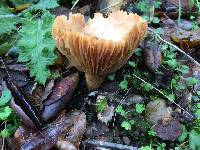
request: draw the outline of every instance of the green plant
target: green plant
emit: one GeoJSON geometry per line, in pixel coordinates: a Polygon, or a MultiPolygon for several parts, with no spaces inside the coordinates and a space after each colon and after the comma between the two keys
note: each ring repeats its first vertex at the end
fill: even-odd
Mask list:
{"type": "MultiPolygon", "coordinates": [[[[192,16],[190,16],[190,19],[192,23],[192,30],[198,31],[200,28],[197,21],[196,17],[192,16]]],[[[200,12],[200,11],[199,10],[199,12],[200,12]]]]}
{"type": "Polygon", "coordinates": [[[158,18],[152,16],[154,16],[154,9],[159,7],[161,5],[161,1],[159,0],[152,1],[148,0],[141,0],[135,5],[145,14],[141,17],[143,17],[143,19],[147,20],[148,23],[152,23],[150,22],[153,21],[153,23],[157,23],[159,22],[158,18]]]}
{"type": "Polygon", "coordinates": [[[145,109],[144,105],[142,104],[136,104],[136,106],[135,111],[139,114],[141,114],[145,109]]]}
{"type": "Polygon", "coordinates": [[[158,24],[160,21],[161,20],[157,17],[153,17],[153,18],[152,22],[156,24],[158,24]]]}
{"type": "Polygon", "coordinates": [[[13,133],[14,133],[17,128],[19,124],[18,125],[18,120],[12,109],[8,106],[9,103],[12,98],[11,92],[8,90],[4,90],[2,93],[1,97],[0,98],[0,120],[4,125],[4,130],[3,128],[0,132],[0,136],[3,138],[6,138],[12,134],[13,133]]]}
{"type": "Polygon", "coordinates": [[[101,112],[105,111],[105,110],[107,106],[107,100],[105,99],[99,99],[98,101],[97,99],[96,106],[97,112],[101,112]]]}
{"type": "Polygon", "coordinates": [[[156,136],[156,132],[152,129],[148,131],[148,135],[153,136],[153,137],[156,136]]]}
{"type": "MultiPolygon", "coordinates": [[[[0,37],[11,39],[15,34],[16,38],[13,43],[8,43],[6,40],[3,46],[4,46],[6,42],[9,47],[12,47],[16,42],[19,49],[19,56],[18,60],[22,62],[26,62],[29,69],[30,69],[30,73],[31,77],[35,77],[37,82],[41,84],[45,84],[46,80],[50,77],[51,74],[48,68],[49,66],[54,64],[54,61],[56,57],[54,53],[55,45],[53,40],[51,36],[51,28],[54,18],[47,9],[53,8],[58,6],[57,0],[39,0],[37,4],[30,2],[30,6],[22,12],[17,14],[12,13],[7,5],[2,5],[0,8],[0,20],[1,18],[0,27],[0,37]]],[[[13,5],[17,6],[26,2],[23,0],[12,0],[13,5]]]]}
{"type": "Polygon", "coordinates": [[[117,113],[124,117],[128,114],[127,113],[123,108],[122,106],[118,106],[115,110],[117,113]]]}
{"type": "Polygon", "coordinates": [[[48,66],[52,65],[54,63],[56,56],[54,53],[55,45],[51,35],[51,28],[53,21],[54,17],[48,12],[44,12],[44,13],[40,19],[34,20],[24,19],[23,23],[22,24],[22,28],[19,32],[20,38],[17,43],[17,45],[20,49],[20,51],[18,59],[20,62],[27,62],[27,65],[30,70],[30,74],[32,78],[34,75],[39,84],[45,84],[46,80],[50,77],[50,72],[48,68],[48,66]]]}
{"type": "Polygon", "coordinates": [[[191,0],[193,3],[194,4],[197,6],[199,14],[200,12],[200,4],[199,0],[191,0]]]}
{"type": "Polygon", "coordinates": [[[139,149],[144,150],[152,150],[151,145],[149,146],[143,146],[139,149]]]}
{"type": "Polygon", "coordinates": [[[126,78],[124,78],[124,80],[120,82],[119,86],[121,90],[127,90],[128,88],[128,82],[126,78]]]}
{"type": "Polygon", "coordinates": [[[132,124],[131,123],[127,121],[123,121],[121,124],[121,127],[125,128],[125,130],[131,130],[132,128],[132,124]]]}
{"type": "Polygon", "coordinates": [[[197,150],[200,149],[200,141],[199,143],[200,139],[200,134],[198,133],[194,130],[192,130],[189,134],[189,144],[190,148],[195,149],[193,150],[197,150]]]}
{"type": "Polygon", "coordinates": [[[121,127],[125,129],[126,130],[132,130],[132,128],[135,124],[135,120],[133,119],[136,119],[138,116],[139,113],[140,115],[143,111],[145,109],[143,104],[136,104],[135,109],[127,110],[129,111],[125,110],[122,106],[117,106],[117,108],[115,110],[116,113],[120,115],[122,120],[121,123],[121,127]]]}
{"type": "Polygon", "coordinates": [[[112,81],[115,79],[115,74],[110,74],[110,76],[109,74],[107,78],[112,81]]]}
{"type": "Polygon", "coordinates": [[[152,85],[148,83],[144,83],[143,86],[144,91],[148,92],[152,90],[153,89],[152,85]]]}
{"type": "Polygon", "coordinates": [[[136,63],[133,61],[128,61],[128,63],[131,67],[135,68],[136,67],[136,63]]]}
{"type": "Polygon", "coordinates": [[[60,5],[56,2],[59,0],[41,0],[35,5],[33,5],[29,8],[32,9],[39,10],[37,9],[44,10],[54,8],[60,5]]]}
{"type": "Polygon", "coordinates": [[[157,145],[156,150],[165,150],[166,144],[167,143],[158,143],[157,141],[157,145]]]}
{"type": "Polygon", "coordinates": [[[180,137],[178,139],[179,142],[184,142],[188,136],[188,132],[185,125],[182,125],[182,133],[180,137]]]}
{"type": "Polygon", "coordinates": [[[198,80],[196,78],[192,77],[187,77],[189,78],[185,78],[186,84],[188,87],[191,87],[197,84],[198,82],[198,80]]]}
{"type": "Polygon", "coordinates": [[[20,23],[21,20],[20,19],[17,15],[12,14],[11,12],[8,8],[0,7],[0,21],[1,19],[0,26],[0,36],[2,36],[4,34],[10,34],[11,32],[12,31],[17,30],[16,25],[16,24],[20,23]]]}
{"type": "MultiPolygon", "coordinates": [[[[176,94],[176,92],[184,90],[191,90],[193,86],[197,84],[198,80],[193,77],[183,77],[190,72],[190,67],[178,61],[176,57],[177,57],[177,52],[176,48],[172,46],[165,43],[159,43],[162,50],[163,58],[162,65],[156,73],[158,75],[164,75],[166,70],[172,72],[169,75],[171,82],[166,84],[165,88],[161,88],[159,89],[155,83],[151,83],[153,75],[152,77],[144,68],[141,71],[138,67],[138,62],[142,63],[140,58],[141,54],[141,50],[142,49],[138,48],[135,55],[134,62],[129,60],[130,69],[132,70],[133,74],[129,72],[124,75],[124,79],[121,83],[122,90],[127,92],[128,88],[132,89],[136,92],[142,93],[148,96],[152,99],[155,99],[163,97],[175,104],[179,108],[186,112],[183,108],[176,103],[179,98],[176,94]]],[[[128,110],[124,107],[119,109],[118,112],[122,112],[121,114],[119,113],[122,117],[123,127],[127,130],[131,130],[135,124],[131,125],[129,120],[133,120],[138,123],[143,121],[137,118],[135,114],[139,114],[139,116],[142,116],[142,112],[146,109],[143,104],[135,104],[135,110],[130,109],[128,110]]],[[[155,131],[150,130],[150,131],[146,130],[147,134],[151,136],[150,137],[151,143],[154,149],[160,150],[164,150],[166,147],[166,143],[160,143],[156,142],[157,137],[155,131]]],[[[187,131],[185,126],[183,129],[183,133],[179,139],[179,142],[185,142],[189,137],[191,129],[187,131]]],[[[196,118],[195,125],[193,128],[197,134],[192,136],[193,139],[198,137],[200,129],[200,120],[196,118]]],[[[195,114],[199,117],[200,112],[198,109],[200,105],[195,105],[195,114]]],[[[199,90],[193,98],[198,103],[200,93],[199,90]]],[[[164,33],[161,27],[158,31],[157,35],[164,33]],[[159,34],[159,30],[161,31],[159,34]]],[[[194,142],[190,142],[190,148],[192,144],[194,145],[198,145],[194,142]]],[[[159,38],[155,40],[159,42],[159,38]]]]}

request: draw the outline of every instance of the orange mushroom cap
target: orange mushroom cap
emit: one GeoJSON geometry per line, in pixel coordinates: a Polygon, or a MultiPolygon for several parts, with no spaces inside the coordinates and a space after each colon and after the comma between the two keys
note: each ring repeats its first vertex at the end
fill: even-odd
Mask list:
{"type": "Polygon", "coordinates": [[[106,19],[100,13],[96,13],[93,19],[89,19],[86,23],[83,14],[70,14],[68,19],[66,16],[58,16],[55,20],[52,29],[52,35],[56,42],[59,51],[69,59],[70,63],[78,69],[86,74],[86,79],[87,85],[90,90],[98,88],[103,81],[105,76],[110,73],[114,72],[124,65],[127,61],[134,51],[134,50],[142,40],[146,34],[147,28],[147,23],[141,17],[136,14],[128,13],[121,11],[115,11],[117,12],[110,13],[106,19]]]}

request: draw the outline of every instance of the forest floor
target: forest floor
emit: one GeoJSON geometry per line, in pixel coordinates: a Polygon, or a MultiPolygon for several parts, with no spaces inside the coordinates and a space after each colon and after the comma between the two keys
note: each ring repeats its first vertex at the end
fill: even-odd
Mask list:
{"type": "Polygon", "coordinates": [[[0,139],[1,149],[27,149],[102,149],[149,150],[153,149],[160,150],[168,149],[182,150],[200,150],[200,14],[200,2],[196,0],[143,0],[139,1],[131,0],[82,0],[78,1],[50,0],[2,0],[0,4],[0,120],[0,139]],[[125,65],[114,73],[108,75],[100,87],[96,90],[91,91],[87,89],[84,73],[71,66],[67,58],[60,53],[51,35],[52,27],[55,17],[62,15],[69,16],[69,12],[83,14],[86,20],[93,17],[96,12],[102,13],[105,17],[111,12],[122,10],[128,13],[136,13],[149,22],[146,36],[125,65]]]}

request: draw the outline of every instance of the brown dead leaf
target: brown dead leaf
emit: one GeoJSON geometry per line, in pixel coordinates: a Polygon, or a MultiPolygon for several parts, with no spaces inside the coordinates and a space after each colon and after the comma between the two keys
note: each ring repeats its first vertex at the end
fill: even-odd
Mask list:
{"type": "MultiPolygon", "coordinates": [[[[56,120],[52,123],[48,125],[41,131],[36,131],[32,129],[25,126],[20,126],[18,130],[15,132],[14,136],[11,140],[11,144],[13,149],[17,149],[24,150],[29,149],[46,150],[56,146],[57,143],[59,148],[63,144],[59,142],[65,141],[69,143],[78,149],[78,146],[85,130],[86,124],[86,117],[84,113],[80,111],[76,110],[71,112],[67,114],[63,111],[56,120]]],[[[66,149],[69,148],[68,146],[66,149]]]]}
{"type": "Polygon", "coordinates": [[[155,72],[160,66],[162,61],[162,53],[160,48],[159,45],[151,40],[149,39],[151,38],[146,38],[144,44],[145,42],[145,48],[144,46],[143,52],[145,63],[147,67],[151,72],[155,72]]]}
{"type": "Polygon", "coordinates": [[[154,128],[154,129],[156,132],[157,136],[163,139],[164,140],[169,140],[173,141],[182,134],[182,130],[180,122],[170,117],[171,118],[163,118],[163,119],[158,121],[158,122],[154,128]]]}
{"type": "Polygon", "coordinates": [[[79,78],[78,72],[62,79],[60,82],[56,83],[56,84],[52,90],[52,91],[42,103],[43,105],[43,110],[42,115],[44,120],[46,121],[50,119],[59,113],[65,106],[71,97],[74,91],[78,84],[79,78]]]}
{"type": "Polygon", "coordinates": [[[175,43],[180,45],[180,46],[183,50],[188,51],[188,49],[198,47],[200,46],[200,31],[176,31],[176,32],[172,34],[171,38],[174,43],[175,41],[175,43]]]}

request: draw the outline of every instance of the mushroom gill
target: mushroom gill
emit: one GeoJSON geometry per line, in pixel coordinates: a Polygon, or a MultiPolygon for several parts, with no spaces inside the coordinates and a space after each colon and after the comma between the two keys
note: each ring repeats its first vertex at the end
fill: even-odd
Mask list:
{"type": "Polygon", "coordinates": [[[96,13],[93,19],[89,19],[86,23],[82,14],[70,14],[68,19],[66,16],[59,16],[55,19],[52,30],[52,35],[56,42],[58,48],[60,52],[68,58],[71,64],[81,71],[85,73],[87,86],[91,90],[98,88],[103,81],[107,74],[112,73],[119,69],[127,61],[134,51],[134,50],[138,45],[144,37],[147,30],[147,24],[141,17],[136,14],[128,13],[121,11],[115,11],[117,12],[110,13],[106,19],[100,13],[96,13]]]}

